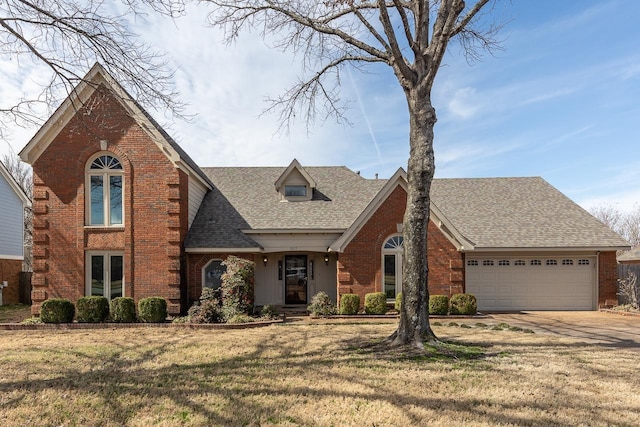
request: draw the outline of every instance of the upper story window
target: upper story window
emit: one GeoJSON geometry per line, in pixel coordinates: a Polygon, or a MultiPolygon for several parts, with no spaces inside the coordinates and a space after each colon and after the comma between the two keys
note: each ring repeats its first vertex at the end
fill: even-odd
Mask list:
{"type": "Polygon", "coordinates": [[[285,197],[307,197],[307,186],[305,185],[285,185],[285,197]]]}
{"type": "Polygon", "coordinates": [[[106,154],[97,157],[90,162],[87,171],[87,192],[86,196],[87,220],[87,225],[102,226],[119,226],[123,224],[123,201],[124,171],[121,163],[116,157],[106,154]]]}

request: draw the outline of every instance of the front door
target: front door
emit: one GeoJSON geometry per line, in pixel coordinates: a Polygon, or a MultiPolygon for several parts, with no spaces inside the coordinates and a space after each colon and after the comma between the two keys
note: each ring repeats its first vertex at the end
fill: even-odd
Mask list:
{"type": "Polygon", "coordinates": [[[307,304],[307,255],[287,255],[285,258],[285,304],[307,304]]]}

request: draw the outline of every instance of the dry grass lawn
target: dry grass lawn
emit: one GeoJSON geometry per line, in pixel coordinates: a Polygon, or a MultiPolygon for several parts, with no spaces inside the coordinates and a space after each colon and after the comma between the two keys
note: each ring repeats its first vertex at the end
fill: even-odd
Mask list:
{"type": "Polygon", "coordinates": [[[26,305],[20,304],[18,305],[6,305],[0,306],[0,323],[19,323],[27,318],[31,317],[31,305],[26,305]]]}
{"type": "Polygon", "coordinates": [[[201,330],[150,328],[92,330],[0,331],[0,426],[131,426],[218,425],[222,426],[295,425],[321,426],[502,425],[640,425],[639,369],[640,352],[590,346],[558,337],[477,327],[469,328],[442,326],[433,328],[441,338],[457,343],[445,347],[444,352],[430,352],[427,357],[385,352],[370,346],[392,332],[394,324],[293,324],[246,330],[201,330]]]}

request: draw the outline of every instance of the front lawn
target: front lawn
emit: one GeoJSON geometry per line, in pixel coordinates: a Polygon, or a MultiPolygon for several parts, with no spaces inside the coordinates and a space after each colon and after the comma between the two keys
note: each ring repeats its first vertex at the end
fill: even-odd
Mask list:
{"type": "Polygon", "coordinates": [[[0,331],[0,426],[45,425],[162,426],[185,425],[257,426],[262,425],[364,426],[457,425],[640,425],[640,400],[637,393],[640,352],[591,346],[553,336],[479,327],[435,326],[436,335],[451,342],[441,349],[431,349],[421,356],[382,351],[370,346],[392,332],[394,324],[325,324],[293,323],[258,329],[236,330],[201,330],[149,328],[90,330],[0,331]]]}
{"type": "Polygon", "coordinates": [[[19,323],[28,318],[31,317],[31,305],[17,304],[19,305],[6,305],[0,306],[0,323],[19,323]]]}

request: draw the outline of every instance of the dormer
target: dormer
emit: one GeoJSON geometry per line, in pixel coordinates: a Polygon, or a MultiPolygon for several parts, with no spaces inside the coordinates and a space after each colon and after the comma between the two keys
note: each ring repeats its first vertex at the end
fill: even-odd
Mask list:
{"type": "Polygon", "coordinates": [[[280,194],[282,201],[308,201],[312,199],[313,191],[316,187],[316,183],[313,179],[295,158],[275,183],[275,188],[280,194]]]}

